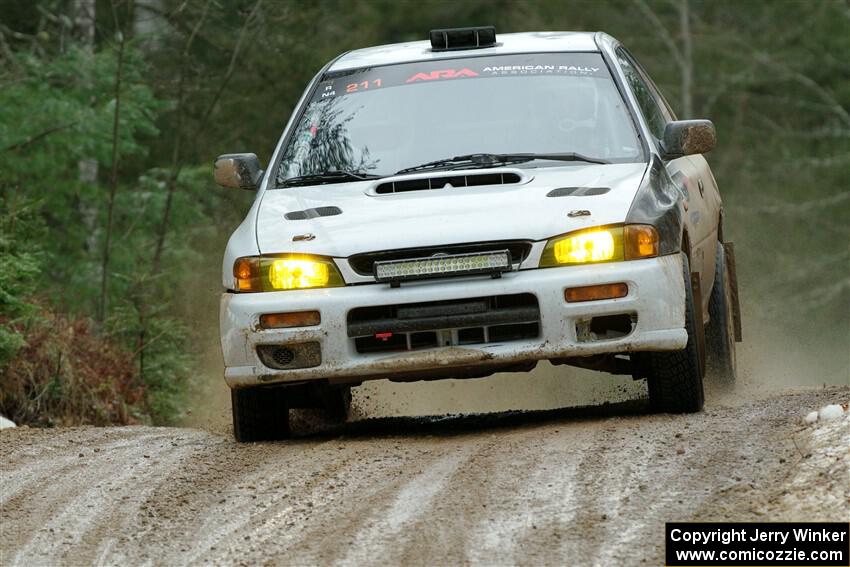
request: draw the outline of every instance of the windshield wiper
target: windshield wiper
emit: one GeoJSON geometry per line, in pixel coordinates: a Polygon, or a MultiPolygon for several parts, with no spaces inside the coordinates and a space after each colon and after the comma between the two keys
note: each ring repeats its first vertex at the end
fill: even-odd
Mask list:
{"type": "Polygon", "coordinates": [[[278,183],[277,187],[282,187],[325,184],[352,181],[359,181],[377,179],[381,177],[380,175],[371,174],[363,172],[339,171],[321,172],[320,173],[297,176],[286,179],[278,183]]]}
{"type": "Polygon", "coordinates": [[[526,153],[496,154],[486,153],[470,154],[429,162],[397,171],[396,175],[413,172],[428,170],[453,169],[466,167],[473,168],[481,168],[496,167],[509,164],[522,163],[538,160],[573,161],[600,164],[608,164],[612,162],[600,158],[590,157],[579,153],[567,152],[565,153],[526,153]]]}

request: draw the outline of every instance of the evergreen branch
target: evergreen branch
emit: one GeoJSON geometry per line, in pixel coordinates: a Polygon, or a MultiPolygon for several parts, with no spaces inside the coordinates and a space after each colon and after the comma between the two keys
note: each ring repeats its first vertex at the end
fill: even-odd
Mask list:
{"type": "Polygon", "coordinates": [[[2,152],[11,151],[15,151],[23,149],[47,137],[52,134],[66,129],[76,125],[78,121],[67,123],[49,128],[37,134],[30,136],[26,139],[3,148],[2,152]]]}

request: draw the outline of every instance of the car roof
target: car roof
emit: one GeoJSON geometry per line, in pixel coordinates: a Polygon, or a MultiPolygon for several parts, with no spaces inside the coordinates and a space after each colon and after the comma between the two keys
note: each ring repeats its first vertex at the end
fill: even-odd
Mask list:
{"type": "Polygon", "coordinates": [[[408,62],[459,58],[473,56],[498,55],[520,53],[555,52],[598,52],[599,48],[595,39],[596,32],[526,32],[500,34],[496,36],[497,45],[489,48],[446,51],[432,51],[430,41],[419,41],[384,45],[354,50],[346,53],[333,62],[328,71],[332,72],[360,68],[408,62]]]}

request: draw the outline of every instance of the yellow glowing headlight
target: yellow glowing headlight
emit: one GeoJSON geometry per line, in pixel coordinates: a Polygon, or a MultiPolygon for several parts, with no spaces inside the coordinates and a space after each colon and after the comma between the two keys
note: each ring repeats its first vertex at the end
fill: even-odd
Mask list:
{"type": "Polygon", "coordinates": [[[330,280],[328,265],[310,260],[296,259],[276,259],[271,262],[268,272],[268,278],[272,288],[285,290],[318,287],[325,287],[330,280]]]}
{"type": "Polygon", "coordinates": [[[604,227],[579,231],[551,239],[544,250],[540,263],[540,267],[623,260],[623,227],[604,227]]]}
{"type": "Polygon", "coordinates": [[[594,262],[604,261],[613,259],[615,254],[615,241],[614,236],[609,230],[601,230],[576,235],[556,241],[554,245],[554,254],[557,261],[564,264],[594,262]]]}
{"type": "Polygon", "coordinates": [[[332,260],[323,257],[304,255],[282,255],[275,257],[246,257],[237,259],[234,265],[234,276],[236,280],[236,289],[240,291],[271,291],[344,286],[342,278],[332,260]]]}
{"type": "Polygon", "coordinates": [[[574,232],[550,239],[543,252],[539,266],[545,267],[637,259],[656,256],[659,252],[659,237],[656,229],[648,225],[627,225],[619,226],[597,227],[574,232]]]}

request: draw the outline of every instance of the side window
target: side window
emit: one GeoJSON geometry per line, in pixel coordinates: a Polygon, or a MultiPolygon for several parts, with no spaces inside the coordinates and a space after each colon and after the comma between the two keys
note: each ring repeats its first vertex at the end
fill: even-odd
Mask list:
{"type": "Polygon", "coordinates": [[[668,119],[654,96],[650,87],[646,82],[636,66],[621,47],[617,51],[617,57],[625,76],[637,100],[638,104],[651,132],[657,139],[661,139],[668,119]]]}
{"type": "Polygon", "coordinates": [[[638,72],[646,86],[648,87],[656,103],[668,122],[678,120],[668,102],[662,94],[657,86],[643,67],[626,48],[620,47],[624,55],[638,72]]]}

